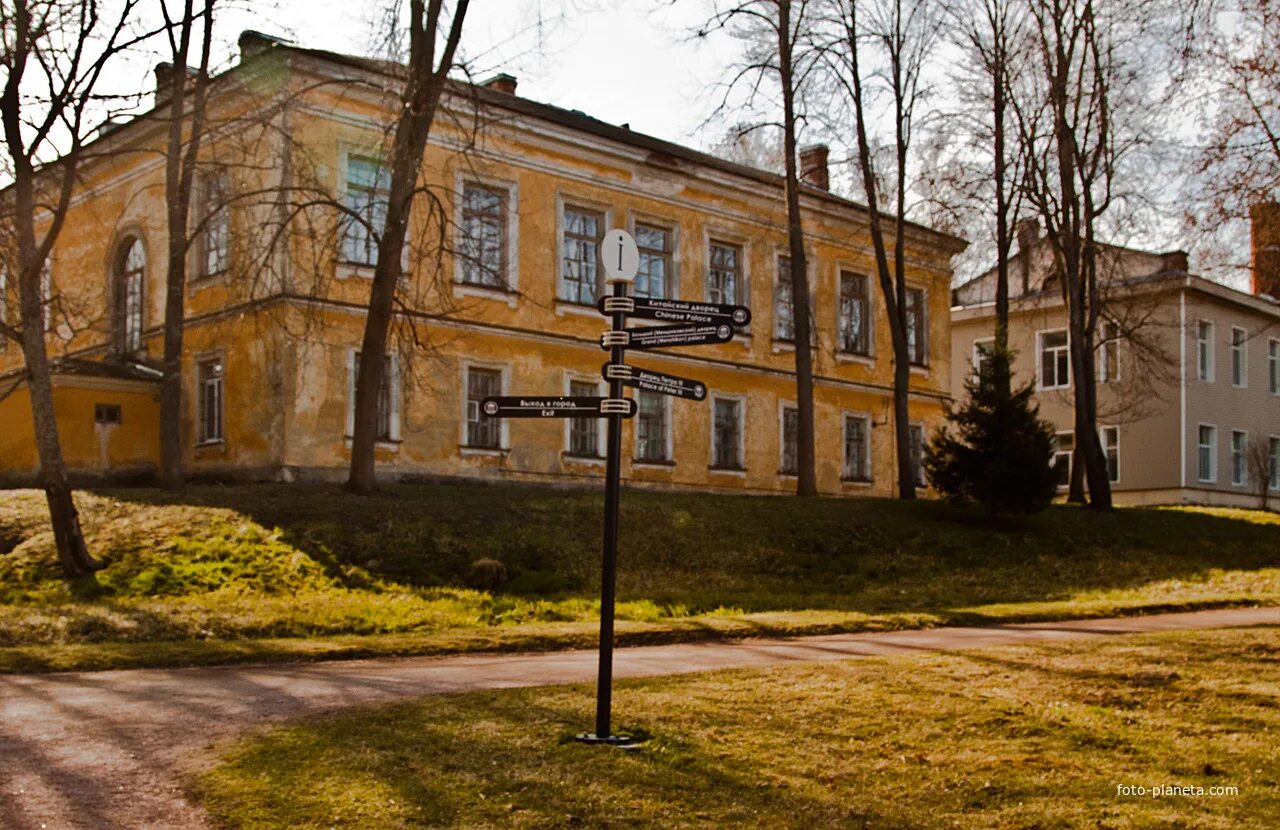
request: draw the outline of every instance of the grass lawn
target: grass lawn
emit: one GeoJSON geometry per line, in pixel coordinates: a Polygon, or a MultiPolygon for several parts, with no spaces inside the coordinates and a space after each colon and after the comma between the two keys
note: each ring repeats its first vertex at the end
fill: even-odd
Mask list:
{"type": "Polygon", "coordinates": [[[569,737],[591,723],[593,691],[580,685],[450,696],[326,717],[264,733],[235,745],[193,786],[202,802],[226,826],[263,828],[370,827],[559,828],[563,827],[762,828],[1275,828],[1280,814],[1280,627],[1171,634],[790,666],[769,670],[720,672],[619,684],[614,701],[623,726],[651,737],[639,750],[623,751],[574,744],[569,737]],[[1154,787],[1204,788],[1203,795],[1153,795],[1154,787]],[[1146,795],[1121,795],[1119,786],[1146,788],[1146,795]],[[1236,788],[1233,794],[1210,795],[1210,787],[1236,788]]]}
{"type": "MultiPolygon", "coordinates": [[[[195,486],[180,499],[150,489],[77,494],[89,546],[109,567],[92,577],[69,583],[58,577],[41,493],[0,491],[0,672],[581,646],[593,643],[597,615],[601,497],[597,491],[508,486],[396,486],[373,498],[352,497],[333,486],[195,486]],[[507,578],[499,584],[485,583],[484,559],[501,561],[507,578]]],[[[714,636],[810,633],[1119,614],[1280,602],[1280,516],[1243,510],[1127,509],[1103,516],[1069,506],[995,523],[939,503],[629,492],[623,500],[619,593],[620,639],[632,643],[714,636]]]]}

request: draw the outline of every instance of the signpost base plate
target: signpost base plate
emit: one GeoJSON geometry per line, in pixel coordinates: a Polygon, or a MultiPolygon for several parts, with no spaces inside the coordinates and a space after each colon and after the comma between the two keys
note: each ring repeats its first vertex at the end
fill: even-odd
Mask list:
{"type": "Polygon", "coordinates": [[[592,733],[582,733],[574,736],[574,740],[581,743],[595,745],[607,745],[622,748],[632,748],[637,747],[644,742],[644,739],[626,735],[610,735],[602,737],[592,733]]]}

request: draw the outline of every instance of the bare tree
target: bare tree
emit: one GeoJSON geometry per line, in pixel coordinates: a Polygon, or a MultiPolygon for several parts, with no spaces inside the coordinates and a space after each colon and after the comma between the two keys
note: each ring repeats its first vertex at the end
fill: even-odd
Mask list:
{"type": "Polygon", "coordinates": [[[1278,439],[1273,438],[1261,430],[1256,430],[1248,439],[1246,462],[1249,480],[1252,484],[1259,499],[1259,507],[1263,510],[1270,509],[1271,494],[1280,489],[1280,450],[1273,445],[1278,439]]]}
{"type": "MultiPolygon", "coordinates": [[[[215,0],[204,0],[198,7],[194,0],[183,0],[179,15],[172,15],[167,1],[160,2],[171,59],[168,89],[168,119],[165,158],[165,195],[167,230],[167,261],[160,415],[161,480],[169,490],[179,490],[185,485],[182,432],[183,349],[190,219],[194,179],[204,134],[215,0]],[[188,62],[194,48],[198,61],[192,78],[188,73],[188,62]]],[[[157,97],[163,92],[157,84],[157,97]]]]}
{"type": "Polygon", "coordinates": [[[816,62],[808,38],[809,27],[814,23],[810,0],[748,0],[719,8],[698,33],[701,37],[714,30],[726,30],[745,45],[745,57],[726,86],[726,102],[740,83],[750,86],[752,100],[766,85],[777,84],[782,121],[772,123],[782,134],[783,173],[786,207],[797,396],[797,496],[817,495],[814,427],[812,309],[801,211],[797,131],[803,119],[800,111],[816,62]]]}
{"type": "MultiPolygon", "coordinates": [[[[905,275],[906,218],[909,165],[917,105],[923,96],[922,77],[926,61],[936,43],[941,19],[934,5],[921,0],[830,0],[826,16],[832,32],[823,48],[836,83],[852,107],[856,161],[866,199],[878,277],[887,308],[894,355],[894,424],[900,499],[915,499],[916,477],[911,455],[908,406],[911,362],[908,311],[909,298],[905,275]],[[893,126],[892,160],[889,171],[882,170],[882,160],[875,154],[870,124],[874,116],[871,97],[882,90],[889,96],[889,118],[893,126]],[[892,234],[892,263],[887,237],[892,234]]],[[[917,345],[923,342],[924,332],[915,332],[917,345]]]]}
{"type": "Polygon", "coordinates": [[[120,100],[101,90],[105,73],[116,57],[149,36],[136,26],[137,0],[122,0],[109,4],[93,0],[15,0],[0,4],[0,64],[5,74],[0,104],[8,166],[13,181],[3,207],[13,236],[12,273],[18,285],[20,329],[16,330],[3,321],[4,334],[21,342],[32,409],[42,485],[47,498],[59,561],[66,576],[84,575],[102,566],[86,549],[64,462],[53,403],[52,374],[46,343],[46,294],[42,283],[51,251],[63,228],[90,130],[89,119],[120,100]],[[43,163],[56,155],[57,162],[43,163]]]}
{"type": "Polygon", "coordinates": [[[377,252],[356,381],[354,427],[348,489],[357,493],[369,493],[376,487],[375,452],[378,430],[378,399],[384,373],[384,358],[395,305],[397,286],[401,281],[402,258],[424,153],[440,101],[455,61],[470,0],[457,0],[451,16],[444,7],[444,0],[410,0],[408,27],[409,48],[401,104],[393,130],[390,164],[390,186],[385,218],[377,236],[377,252]]]}

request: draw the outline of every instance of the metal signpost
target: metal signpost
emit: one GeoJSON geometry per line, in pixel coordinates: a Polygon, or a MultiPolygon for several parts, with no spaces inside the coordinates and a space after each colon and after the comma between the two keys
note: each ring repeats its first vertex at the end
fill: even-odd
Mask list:
{"type": "Polygon", "coordinates": [[[624,230],[614,229],[601,240],[600,257],[611,292],[598,302],[599,311],[611,319],[611,328],[601,335],[600,346],[610,352],[610,361],[602,366],[602,377],[609,383],[608,396],[504,396],[484,398],[480,406],[483,417],[558,418],[571,417],[608,418],[603,544],[599,660],[595,732],[577,735],[578,742],[628,747],[636,742],[632,737],[611,732],[612,665],[620,494],[622,419],[634,417],[638,408],[634,400],[624,397],[624,386],[699,401],[704,400],[708,391],[703,383],[625,364],[626,349],[651,349],[728,342],[736,330],[750,323],[751,315],[746,307],[627,296],[627,286],[633,281],[639,265],[639,253],[633,237],[624,230]],[[674,325],[626,328],[627,316],[670,322],[674,325]]]}

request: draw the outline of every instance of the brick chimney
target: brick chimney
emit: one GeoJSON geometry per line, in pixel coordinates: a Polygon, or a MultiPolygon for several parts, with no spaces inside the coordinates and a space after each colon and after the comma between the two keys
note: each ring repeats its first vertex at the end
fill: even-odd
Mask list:
{"type": "Polygon", "coordinates": [[[829,190],[830,186],[828,165],[829,149],[826,144],[816,144],[801,148],[799,152],[800,170],[800,178],[802,182],[823,190],[829,190]]]}
{"type": "Polygon", "coordinates": [[[268,49],[275,44],[288,42],[285,39],[269,35],[253,30],[243,30],[237,39],[237,44],[242,62],[251,57],[268,49]]]}
{"type": "Polygon", "coordinates": [[[1031,250],[1040,237],[1039,221],[1031,217],[1017,222],[1013,228],[1017,246],[1017,252],[1016,256],[1021,285],[1020,295],[1028,295],[1031,290],[1031,250]]]}
{"type": "Polygon", "coordinates": [[[1251,265],[1251,287],[1254,294],[1280,299],[1280,202],[1268,201],[1252,205],[1250,209],[1251,265]]]}
{"type": "Polygon", "coordinates": [[[517,78],[509,74],[501,73],[490,78],[482,83],[483,87],[507,94],[515,95],[517,87],[517,78]]]}
{"type": "Polygon", "coordinates": [[[1179,273],[1184,274],[1189,272],[1189,254],[1185,251],[1178,250],[1174,251],[1165,252],[1161,254],[1161,272],[1170,273],[1179,273]]]}

